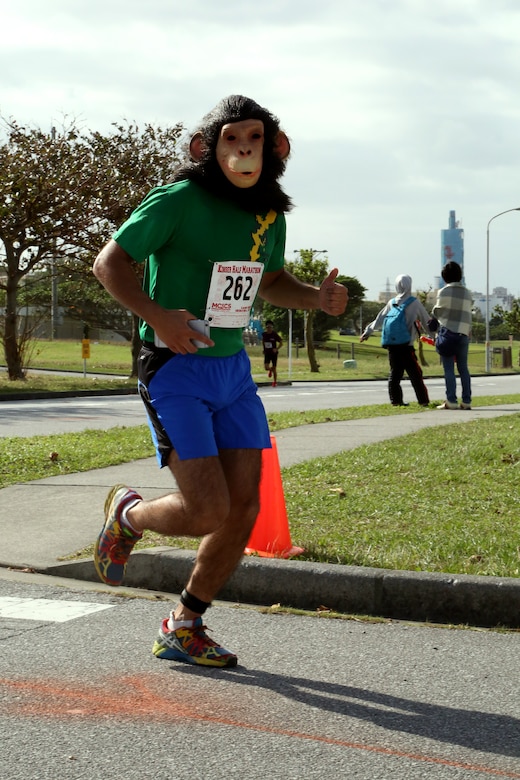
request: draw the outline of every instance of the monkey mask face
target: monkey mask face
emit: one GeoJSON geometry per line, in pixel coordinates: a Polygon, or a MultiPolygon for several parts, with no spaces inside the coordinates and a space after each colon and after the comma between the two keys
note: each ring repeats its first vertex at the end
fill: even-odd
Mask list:
{"type": "Polygon", "coordinates": [[[224,124],[221,129],[216,148],[216,155],[217,161],[225,177],[234,185],[240,188],[248,188],[254,186],[258,181],[262,172],[264,136],[264,122],[258,119],[247,119],[242,121],[224,124]]]}
{"type": "Polygon", "coordinates": [[[290,210],[292,205],[290,199],[282,190],[278,182],[285,169],[285,162],[290,153],[290,143],[287,136],[280,127],[279,121],[274,115],[251,99],[240,95],[231,95],[222,100],[204,117],[189,143],[189,161],[178,169],[175,180],[189,179],[196,182],[217,197],[231,200],[245,210],[256,214],[274,210],[281,213],[290,210]]]}
{"type": "MultiPolygon", "coordinates": [[[[262,173],[264,158],[264,145],[265,137],[264,122],[256,117],[223,124],[218,136],[215,152],[215,156],[219,166],[227,180],[235,186],[241,189],[250,188],[257,184],[262,173]]],[[[289,156],[290,146],[287,136],[282,130],[277,132],[273,150],[274,156],[283,161],[289,156]]],[[[193,160],[198,161],[202,159],[206,147],[201,133],[197,132],[192,138],[190,144],[190,154],[193,160]]]]}

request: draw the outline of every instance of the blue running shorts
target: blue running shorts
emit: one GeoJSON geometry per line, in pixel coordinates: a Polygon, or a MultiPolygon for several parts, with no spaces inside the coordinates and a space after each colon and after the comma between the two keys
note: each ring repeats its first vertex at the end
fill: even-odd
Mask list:
{"type": "Polygon", "coordinates": [[[180,460],[216,456],[221,449],[266,449],[271,447],[269,430],[265,411],[252,378],[249,358],[245,350],[228,357],[204,357],[197,354],[180,355],[144,342],[138,361],[139,392],[146,409],[150,429],[160,467],[166,467],[171,451],[175,450],[180,460]]]}

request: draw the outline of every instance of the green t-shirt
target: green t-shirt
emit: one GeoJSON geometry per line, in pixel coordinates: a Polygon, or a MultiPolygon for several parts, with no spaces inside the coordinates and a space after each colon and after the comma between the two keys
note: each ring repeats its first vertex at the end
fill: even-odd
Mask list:
{"type": "MultiPolygon", "coordinates": [[[[232,261],[260,261],[269,272],[279,270],[284,264],[286,226],[284,214],[256,215],[243,211],[229,201],[218,199],[193,182],[183,181],[153,189],[112,237],[137,262],[147,261],[143,286],[149,297],[167,309],[187,309],[197,318],[204,319],[213,264],[232,261]]],[[[215,347],[198,350],[201,356],[226,356],[234,354],[243,348],[242,328],[221,328],[211,327],[211,338],[215,343],[215,347]]],[[[143,341],[154,342],[154,331],[147,323],[141,321],[140,334],[143,341]]]]}

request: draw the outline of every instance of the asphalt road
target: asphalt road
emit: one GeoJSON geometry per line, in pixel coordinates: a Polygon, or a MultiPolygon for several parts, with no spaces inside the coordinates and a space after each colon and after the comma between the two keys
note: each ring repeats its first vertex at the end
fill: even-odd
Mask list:
{"type": "MultiPolygon", "coordinates": [[[[72,398],[0,402],[0,437],[41,435],[81,431],[87,429],[105,429],[116,426],[128,426],[144,424],[146,420],[141,401],[137,396],[100,396],[96,397],[72,398]]],[[[289,386],[281,385],[276,388],[260,386],[259,392],[267,412],[300,411],[384,403],[388,402],[387,381],[348,381],[344,382],[297,382],[289,386]]],[[[472,378],[473,396],[520,393],[520,375],[507,376],[489,376],[472,378]]],[[[431,398],[442,400],[444,396],[444,382],[442,378],[427,380],[431,398]]],[[[405,400],[416,401],[409,382],[404,381],[405,400]]]]}
{"type": "Polygon", "coordinates": [[[244,606],[216,604],[206,616],[215,638],[238,653],[239,666],[230,670],[203,669],[156,659],[150,652],[159,624],[170,608],[157,593],[61,581],[54,578],[0,571],[0,776],[6,780],[103,780],[114,777],[130,780],[298,780],[336,778],[343,780],[470,780],[474,778],[520,778],[520,714],[518,694],[518,636],[512,633],[458,630],[397,622],[371,622],[264,613],[244,606]]]}

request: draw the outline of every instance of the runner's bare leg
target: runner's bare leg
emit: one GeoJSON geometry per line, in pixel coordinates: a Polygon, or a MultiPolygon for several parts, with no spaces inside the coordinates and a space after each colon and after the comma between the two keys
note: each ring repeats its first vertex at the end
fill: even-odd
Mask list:
{"type": "MultiPolygon", "coordinates": [[[[128,512],[128,519],[136,530],[147,529],[169,536],[203,536],[197,554],[195,565],[185,589],[202,601],[210,602],[229,578],[241,559],[259,510],[259,487],[261,464],[261,450],[221,450],[218,457],[201,458],[181,461],[173,451],[168,463],[180,491],[152,500],[138,503],[128,512]]],[[[195,614],[180,604],[175,615],[177,619],[191,619],[195,614]]]]}

